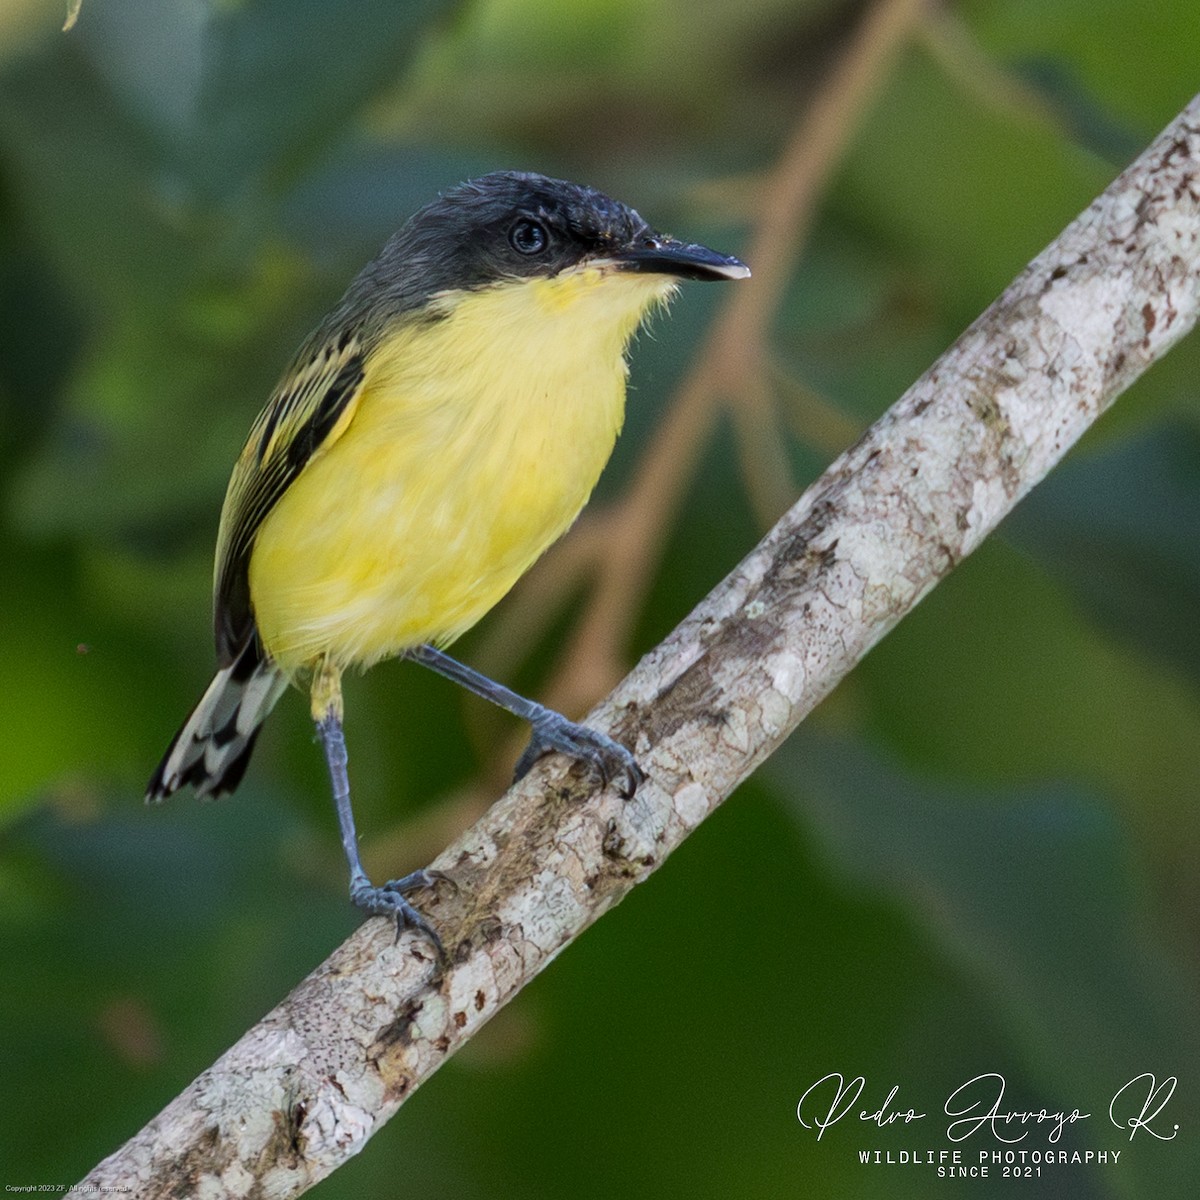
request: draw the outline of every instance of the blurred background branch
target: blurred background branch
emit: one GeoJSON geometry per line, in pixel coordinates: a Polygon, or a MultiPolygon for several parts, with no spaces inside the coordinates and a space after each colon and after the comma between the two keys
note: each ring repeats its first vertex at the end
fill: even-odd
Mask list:
{"type": "MultiPolygon", "coordinates": [[[[548,704],[563,711],[584,712],[612,688],[628,668],[630,635],[659,568],[664,544],[722,405],[732,411],[742,472],[757,518],[765,529],[796,497],[770,376],[767,340],[819,199],[863,113],[884,79],[887,65],[925,7],[923,0],[880,0],[869,6],[814,97],[805,105],[774,167],[751,186],[755,204],[745,251],[749,261],[761,263],[750,287],[728,298],[714,320],[705,343],[672,396],[664,418],[641,453],[635,473],[618,501],[584,517],[574,535],[554,549],[521,585],[515,600],[479,647],[490,671],[513,671],[553,617],[586,581],[591,590],[544,689],[548,704]]],[[[501,782],[520,746],[506,742],[490,783],[501,782]]]]}

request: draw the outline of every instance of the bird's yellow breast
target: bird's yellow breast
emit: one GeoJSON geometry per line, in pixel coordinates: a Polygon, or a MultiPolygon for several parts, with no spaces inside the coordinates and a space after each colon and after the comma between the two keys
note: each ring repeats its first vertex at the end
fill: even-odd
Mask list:
{"type": "Polygon", "coordinates": [[[340,666],[366,665],[422,642],[447,643],[475,623],[576,519],[610,455],[624,415],[626,345],[646,311],[675,287],[669,278],[590,268],[438,297],[421,314],[404,320],[367,355],[362,393],[340,436],[318,451],[263,521],[250,559],[250,592],[256,620],[266,652],[291,675],[327,655],[340,666]]]}

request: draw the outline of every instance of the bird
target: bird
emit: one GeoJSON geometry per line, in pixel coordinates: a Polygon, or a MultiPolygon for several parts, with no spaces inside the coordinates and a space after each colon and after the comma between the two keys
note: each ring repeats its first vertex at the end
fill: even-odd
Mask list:
{"type": "Polygon", "coordinates": [[[345,671],[399,656],[423,665],[529,722],[533,735],[514,772],[519,779],[543,755],[557,750],[582,761],[630,796],[644,777],[631,751],[608,736],[524,698],[446,654],[446,647],[483,617],[578,517],[610,456],[624,418],[629,343],[647,316],[670,301],[682,280],[737,280],[751,273],[739,259],[657,232],[632,208],[592,188],[530,172],[499,171],[451,187],[414,213],[352,281],[341,299],[303,343],[251,428],[228,485],[217,536],[213,596],[217,673],[165,752],[147,787],[147,801],[158,802],[188,784],[201,798],[231,794],[242,779],[262,724],[289,685],[308,689],[312,720],[324,751],[355,907],[425,934],[442,953],[438,934],[408,896],[446,877],[425,869],[376,886],[362,867],[351,803],[341,681],[345,671]]]}

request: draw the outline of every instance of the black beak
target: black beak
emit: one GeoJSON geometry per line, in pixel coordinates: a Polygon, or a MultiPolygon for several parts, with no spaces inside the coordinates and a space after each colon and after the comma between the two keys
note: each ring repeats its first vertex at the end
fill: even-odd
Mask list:
{"type": "Polygon", "coordinates": [[[708,281],[744,279],[750,276],[750,269],[736,257],[722,255],[699,244],[686,244],[658,234],[641,238],[636,243],[613,253],[610,260],[623,269],[641,272],[671,275],[677,278],[708,281]]]}

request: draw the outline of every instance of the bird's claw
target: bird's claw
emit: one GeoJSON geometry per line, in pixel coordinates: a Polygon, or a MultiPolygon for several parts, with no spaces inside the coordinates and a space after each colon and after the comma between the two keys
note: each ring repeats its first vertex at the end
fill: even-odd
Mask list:
{"type": "Polygon", "coordinates": [[[424,868],[412,872],[401,878],[389,881],[382,885],[382,889],[397,892],[403,895],[421,888],[435,889],[440,885],[446,885],[452,892],[457,893],[459,889],[455,880],[449,875],[442,871],[430,868],[424,868]]]}
{"type": "Polygon", "coordinates": [[[626,799],[631,798],[645,777],[634,756],[628,749],[604,733],[571,721],[554,712],[547,712],[545,716],[533,721],[531,741],[516,764],[514,782],[520,780],[544,754],[558,751],[584,763],[597,773],[605,786],[613,780],[621,778],[620,794],[626,799]]]}
{"type": "Polygon", "coordinates": [[[397,943],[404,928],[412,928],[430,941],[443,965],[447,962],[447,956],[440,938],[428,921],[406,898],[404,892],[434,885],[440,880],[451,881],[440,872],[421,870],[399,879],[391,881],[380,887],[372,885],[365,879],[353,881],[351,888],[351,902],[367,914],[389,917],[395,921],[397,943]]]}

